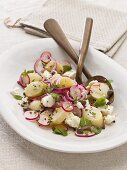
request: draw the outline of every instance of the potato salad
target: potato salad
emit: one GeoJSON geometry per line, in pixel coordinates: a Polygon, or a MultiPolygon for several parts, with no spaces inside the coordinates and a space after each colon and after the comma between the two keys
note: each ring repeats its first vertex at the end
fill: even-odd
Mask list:
{"type": "Polygon", "coordinates": [[[35,63],[33,70],[24,70],[19,77],[18,84],[23,90],[23,92],[19,91],[19,86],[11,91],[12,96],[17,100],[19,100],[20,105],[22,108],[25,119],[32,122],[36,122],[36,124],[43,128],[48,128],[52,130],[54,134],[66,136],[73,132],[77,137],[91,137],[96,135],[102,132],[102,130],[106,128],[106,126],[115,123],[115,115],[113,112],[113,106],[109,104],[108,97],[109,86],[105,83],[94,81],[89,82],[87,85],[83,84],[78,84],[75,79],[76,72],[68,61],[57,61],[53,58],[51,53],[47,51],[44,51],[35,63]]]}

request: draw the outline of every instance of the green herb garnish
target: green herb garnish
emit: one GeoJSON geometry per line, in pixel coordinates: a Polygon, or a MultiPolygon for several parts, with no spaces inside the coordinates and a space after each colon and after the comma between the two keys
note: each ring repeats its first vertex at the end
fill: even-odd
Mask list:
{"type": "Polygon", "coordinates": [[[103,128],[96,127],[92,127],[91,130],[93,132],[96,134],[97,134],[101,133],[102,129],[103,128]]]}
{"type": "Polygon", "coordinates": [[[53,129],[53,133],[64,136],[67,136],[68,135],[67,130],[63,129],[65,128],[59,127],[54,127],[53,129]]]}
{"type": "Polygon", "coordinates": [[[91,114],[95,116],[97,114],[95,112],[91,112],[91,114]]]}
{"type": "Polygon", "coordinates": [[[52,88],[58,88],[56,84],[52,84],[52,88]]]}
{"type": "Polygon", "coordinates": [[[22,100],[23,97],[19,95],[13,95],[13,97],[17,100],[22,100]]]}
{"type": "Polygon", "coordinates": [[[90,120],[83,117],[81,117],[80,122],[80,126],[82,127],[87,126],[91,126],[92,124],[92,122],[90,120]]]}
{"type": "Polygon", "coordinates": [[[113,80],[108,80],[108,81],[110,84],[113,83],[113,80]]]}
{"type": "Polygon", "coordinates": [[[22,76],[26,77],[29,73],[33,73],[34,71],[35,70],[30,70],[26,71],[26,68],[22,74],[22,76]]]}
{"type": "Polygon", "coordinates": [[[28,70],[27,73],[28,75],[30,73],[34,73],[34,70],[28,70]]]}
{"type": "Polygon", "coordinates": [[[70,71],[72,68],[72,67],[68,65],[64,65],[63,68],[64,72],[70,71]]]}
{"type": "Polygon", "coordinates": [[[97,99],[94,104],[95,107],[101,107],[105,105],[106,105],[106,100],[103,96],[102,98],[97,99]]]}
{"type": "Polygon", "coordinates": [[[56,100],[54,101],[59,101],[60,97],[60,95],[55,93],[51,93],[51,96],[56,100]]]}

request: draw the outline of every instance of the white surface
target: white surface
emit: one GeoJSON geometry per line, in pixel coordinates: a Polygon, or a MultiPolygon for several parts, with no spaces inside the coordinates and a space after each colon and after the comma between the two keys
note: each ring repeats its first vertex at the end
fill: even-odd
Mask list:
{"type": "MultiPolygon", "coordinates": [[[[40,39],[31,41],[27,43],[23,43],[16,46],[1,56],[0,61],[0,72],[1,82],[5,82],[0,84],[0,109],[1,113],[4,118],[12,128],[22,136],[28,140],[40,146],[53,150],[72,153],[90,153],[102,151],[115,147],[127,142],[127,134],[125,129],[127,128],[127,117],[126,115],[127,109],[125,101],[127,97],[127,93],[126,88],[127,80],[123,83],[121,83],[121,76],[127,77],[127,71],[122,67],[105,55],[98,51],[92,48],[89,49],[86,61],[86,65],[91,71],[91,75],[104,75],[108,79],[113,79],[114,82],[115,100],[113,104],[115,109],[114,111],[117,116],[116,123],[113,125],[105,128],[102,133],[91,138],[78,138],[72,133],[66,137],[64,137],[57,135],[53,135],[52,131],[44,128],[40,128],[35,124],[26,120],[23,115],[22,109],[9,93],[9,91],[15,87],[19,87],[16,82],[23,69],[33,69],[35,61],[36,61],[43,51],[47,50],[51,52],[53,57],[57,60],[59,60],[59,55],[63,61],[67,58],[67,56],[52,39],[40,39]],[[2,70],[4,70],[5,64],[8,69],[5,70],[3,75],[2,70]],[[109,73],[106,71],[108,66],[109,73]]],[[[80,44],[73,41],[70,42],[77,51],[78,51],[80,44]]],[[[67,60],[71,62],[69,56],[67,60]]]]}
{"type": "MultiPolygon", "coordinates": [[[[43,149],[35,145],[28,142],[15,133],[5,122],[0,116],[0,170],[36,170],[36,169],[40,170],[44,169],[45,170],[71,170],[71,169],[75,170],[79,169],[82,170],[86,169],[91,170],[101,170],[103,167],[103,170],[127,170],[127,163],[126,159],[127,153],[127,144],[124,145],[116,149],[102,153],[92,154],[69,154],[59,153],[43,149]]],[[[39,5],[40,1],[42,4],[42,0],[28,0],[27,2],[24,0],[0,0],[0,53],[14,45],[29,40],[37,38],[23,33],[25,32],[18,29],[13,30],[9,30],[3,26],[3,19],[14,14],[19,17],[28,13],[35,7],[39,5]]],[[[127,12],[127,0],[98,0],[95,2],[101,5],[108,6],[117,9],[123,10],[127,12]]],[[[117,54],[115,55],[114,59],[126,68],[127,68],[127,39],[117,54]]],[[[96,1],[92,0],[90,1],[96,1]]]]}

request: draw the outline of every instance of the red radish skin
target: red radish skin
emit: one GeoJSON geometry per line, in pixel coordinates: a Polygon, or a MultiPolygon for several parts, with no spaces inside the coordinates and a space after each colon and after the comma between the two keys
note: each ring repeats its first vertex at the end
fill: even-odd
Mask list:
{"type": "Polygon", "coordinates": [[[94,132],[92,135],[92,133],[88,135],[89,134],[79,134],[76,132],[75,131],[75,135],[79,137],[92,137],[96,135],[94,132]]]}
{"type": "Polygon", "coordinates": [[[46,83],[51,89],[51,82],[50,82],[46,80],[42,82],[46,83]]]}
{"type": "Polygon", "coordinates": [[[40,58],[42,62],[46,64],[51,61],[51,53],[47,51],[45,51],[41,54],[40,58]]]}
{"type": "Polygon", "coordinates": [[[30,77],[28,75],[24,77],[25,76],[20,75],[19,81],[16,82],[22,87],[25,88],[27,85],[28,84],[30,83],[30,77]]]}
{"type": "Polygon", "coordinates": [[[65,95],[69,90],[69,88],[60,88],[56,89],[54,89],[51,91],[58,94],[62,94],[65,95]]]}
{"type": "Polygon", "coordinates": [[[25,119],[32,121],[34,120],[38,120],[39,118],[39,112],[37,112],[29,110],[30,111],[25,111],[24,113],[25,119]]]}
{"type": "Polygon", "coordinates": [[[62,107],[64,111],[69,112],[73,111],[74,106],[73,105],[71,102],[65,102],[67,101],[63,102],[62,103],[62,107]]]}
{"type": "Polygon", "coordinates": [[[30,79],[29,75],[25,76],[22,76],[21,74],[21,81],[23,85],[24,83],[24,87],[25,86],[30,83],[30,79]]]}
{"type": "Polygon", "coordinates": [[[35,62],[34,67],[35,72],[42,76],[43,71],[44,73],[44,68],[41,60],[40,58],[35,62]]]}
{"type": "Polygon", "coordinates": [[[75,100],[71,97],[70,96],[69,91],[68,91],[65,96],[66,96],[67,100],[73,102],[75,100]]]}
{"type": "Polygon", "coordinates": [[[78,85],[74,85],[76,86],[72,86],[70,89],[70,96],[75,99],[80,99],[81,97],[81,89],[78,88],[78,85]]]}
{"type": "Polygon", "coordinates": [[[24,118],[27,120],[31,121],[35,121],[39,119],[39,115],[37,118],[30,119],[28,118],[24,118]]]}
{"type": "Polygon", "coordinates": [[[18,84],[23,88],[27,87],[25,86],[20,82],[22,81],[17,81],[18,84]]]}
{"type": "Polygon", "coordinates": [[[50,124],[49,121],[49,115],[47,113],[47,116],[45,112],[45,115],[43,112],[42,114],[41,112],[40,117],[38,121],[39,126],[48,126],[50,124]]]}

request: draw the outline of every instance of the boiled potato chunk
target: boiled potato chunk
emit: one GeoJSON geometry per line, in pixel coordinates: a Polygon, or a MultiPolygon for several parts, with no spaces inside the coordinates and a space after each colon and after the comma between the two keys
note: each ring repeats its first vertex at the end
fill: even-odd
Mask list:
{"type": "Polygon", "coordinates": [[[60,74],[62,74],[64,71],[62,64],[58,63],[57,62],[56,71],[60,74]]]}
{"type": "Polygon", "coordinates": [[[102,114],[99,109],[95,108],[96,107],[92,107],[89,109],[83,109],[83,117],[90,120],[94,126],[102,128],[103,126],[103,118],[102,114]]]}
{"type": "Polygon", "coordinates": [[[52,122],[54,124],[61,124],[66,118],[69,113],[70,112],[66,112],[61,108],[56,108],[54,112],[53,111],[52,122]]]}
{"type": "Polygon", "coordinates": [[[56,62],[54,61],[50,61],[47,65],[46,63],[45,69],[50,72],[53,70],[56,65],[56,62]]]}
{"type": "Polygon", "coordinates": [[[99,82],[100,83],[91,85],[90,90],[90,94],[91,94],[93,98],[98,99],[98,98],[105,97],[106,99],[107,95],[107,94],[109,90],[109,86],[105,83],[101,83],[99,82]]]}
{"type": "Polygon", "coordinates": [[[30,109],[35,111],[39,111],[41,108],[41,102],[38,100],[34,100],[36,101],[32,101],[29,106],[30,109]]]}
{"type": "Polygon", "coordinates": [[[59,88],[69,88],[76,84],[76,82],[70,78],[68,77],[62,77],[58,85],[59,88]]]}
{"type": "Polygon", "coordinates": [[[27,86],[25,89],[25,93],[27,97],[35,97],[40,96],[46,93],[48,89],[48,85],[42,82],[39,82],[35,81],[37,82],[32,82],[28,85],[27,86]]]}
{"type": "Polygon", "coordinates": [[[35,73],[30,73],[28,74],[30,78],[30,82],[39,81],[43,80],[42,79],[42,78],[39,74],[35,73]]]}

